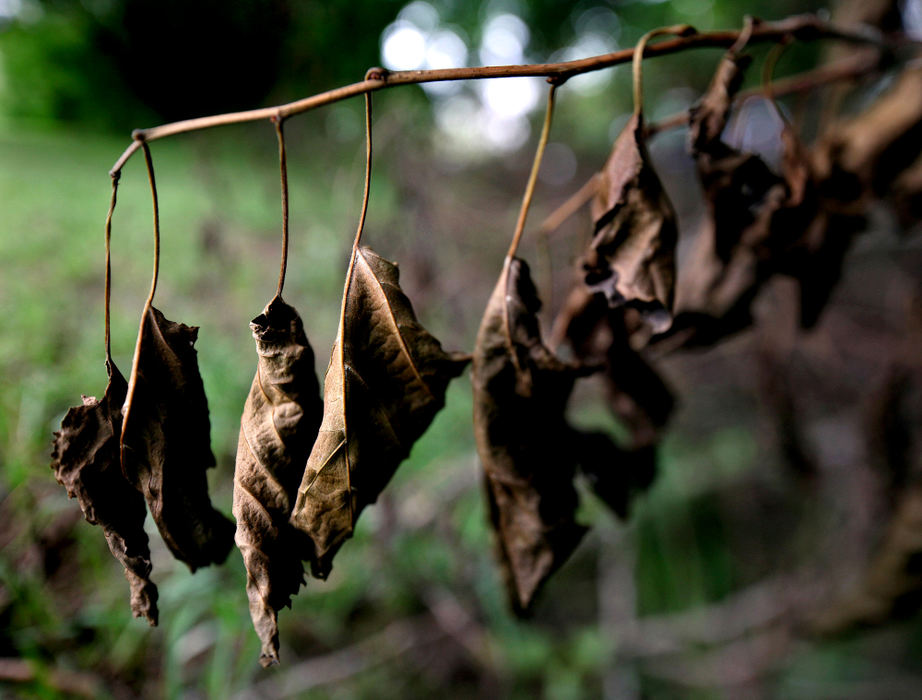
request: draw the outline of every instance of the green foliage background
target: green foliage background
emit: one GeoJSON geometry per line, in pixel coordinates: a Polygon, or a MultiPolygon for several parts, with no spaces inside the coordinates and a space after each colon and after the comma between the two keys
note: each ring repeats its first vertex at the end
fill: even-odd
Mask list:
{"type": "MultiPolygon", "coordinates": [[[[574,698],[639,693],[652,697],[722,697],[726,689],[666,681],[621,654],[629,632],[613,625],[620,602],[644,616],[697,610],[810,553],[797,534],[811,513],[778,475],[779,453],[766,443],[752,378],[734,363],[735,350],[666,369],[686,403],[663,450],[660,477],[626,526],[586,493],[583,519],[595,526],[587,541],[547,588],[533,622],[511,618],[492,559],[470,427],[470,386],[466,377],[452,384],[447,405],[339,557],[329,582],[310,581],[281,619],[283,667],[263,672],[247,612],[242,561],[234,550],[225,565],[190,574],[153,537],[154,574],[161,596],[161,626],[151,630],[128,613],[126,584],[98,529],[88,526],[48,470],[50,439],[68,406],[104,389],[102,329],[103,224],[109,193],[107,170],[128,142],[129,129],[171,119],[274,103],[360,79],[366,68],[380,62],[380,34],[403,5],[392,1],[221,3],[24,1],[20,17],[0,25],[0,306],[0,661],[23,663],[32,680],[0,686],[0,695],[49,698],[82,693],[105,697],[411,697],[428,695],[574,698]],[[764,560],[759,565],[741,556],[740,533],[727,515],[725,490],[741,483],[757,483],[780,504],[763,522],[764,560]],[[628,588],[604,577],[627,571],[628,588]]],[[[248,324],[274,292],[279,239],[278,181],[274,134],[267,124],[251,124],[169,139],[152,145],[160,188],[164,248],[158,305],[169,318],[200,326],[199,358],[212,413],[212,440],[219,464],[210,476],[214,503],[229,514],[235,441],[255,362],[248,324]]],[[[469,348],[515,218],[534,142],[494,160],[460,163],[442,158],[428,100],[418,87],[376,96],[376,156],[367,242],[402,265],[403,280],[422,320],[450,348],[469,348]]],[[[293,235],[286,299],[300,310],[323,372],[335,329],[344,269],[360,203],[363,152],[358,101],[298,117],[288,125],[293,235]]],[[[901,627],[846,640],[803,645],[762,681],[765,693],[782,697],[846,697],[841,691],[895,676],[917,682],[918,627],[901,627]]],[[[774,18],[822,6],[795,2],[533,2],[508,3],[532,30],[529,59],[542,60],[574,39],[571,16],[594,5],[612,5],[621,21],[620,47],[654,26],[689,21],[704,29],[740,25],[743,12],[774,18]]],[[[113,343],[116,363],[127,372],[150,272],[150,201],[140,157],[125,167],[113,231],[113,343]]],[[[629,72],[619,68],[605,91],[584,97],[562,92],[554,135],[574,149],[580,167],[569,182],[543,187],[531,218],[536,223],[600,166],[609,146],[613,119],[629,110],[629,72]]],[[[718,53],[709,51],[663,59],[647,72],[651,114],[663,116],[705,85],[718,53]]],[[[502,3],[437,1],[432,4],[475,45],[485,17],[502,3]]],[[[573,402],[578,422],[613,429],[598,387],[590,387],[573,402]]],[[[578,240],[554,247],[556,304],[578,240]]],[[[780,72],[807,68],[817,55],[813,47],[797,47],[783,60],[780,72]]],[[[681,157],[681,136],[666,136],[653,155],[681,157]]],[[[542,259],[532,239],[524,257],[542,259]]]]}

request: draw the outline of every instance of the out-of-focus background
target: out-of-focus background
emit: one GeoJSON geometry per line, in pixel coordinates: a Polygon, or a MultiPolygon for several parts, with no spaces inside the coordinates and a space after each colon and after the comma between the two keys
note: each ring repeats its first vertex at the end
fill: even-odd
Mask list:
{"type": "MultiPolygon", "coordinates": [[[[170,557],[148,518],[162,623],[153,629],[130,615],[122,570],[48,469],[51,437],[68,407],[103,391],[103,226],[109,195],[108,170],[129,142],[130,130],[172,120],[274,104],[359,80],[370,65],[399,69],[568,60],[629,47],[650,27],[687,21],[702,30],[739,27],[746,13],[769,19],[832,7],[790,0],[560,1],[540,0],[295,2],[291,0],[0,0],[0,697],[401,697],[664,697],[907,698],[922,695],[922,628],[910,595],[878,614],[850,614],[849,591],[868,574],[907,488],[888,468],[887,445],[918,453],[918,435],[880,437],[882,426],[913,425],[881,413],[896,390],[918,398],[918,327],[922,249],[917,227],[898,237],[895,216],[882,206],[848,257],[844,279],[816,330],[800,334],[788,284],[772,284],[758,300],[758,326],[713,349],[657,362],[680,402],[660,451],[658,477],[624,523],[583,489],[582,519],[593,531],[547,586],[531,622],[512,618],[493,559],[472,433],[469,378],[453,382],[444,409],[339,555],[329,581],[310,581],[280,618],[282,666],[263,671],[248,613],[240,553],[194,575],[170,557]],[[832,632],[819,636],[811,620],[824,616],[832,632]],[[916,357],[915,385],[908,379],[906,358],[916,357]]],[[[375,168],[365,242],[401,265],[402,282],[424,324],[450,349],[469,349],[509,240],[532,157],[546,90],[540,78],[398,87],[375,94],[375,168]]],[[[256,362],[248,323],[274,294],[281,241],[277,149],[271,124],[253,123],[174,137],[151,144],[159,183],[163,240],[158,305],[170,319],[201,327],[197,350],[210,406],[217,467],[209,476],[214,504],[229,515],[238,421],[256,362]]],[[[361,99],[303,114],[287,122],[292,242],[285,298],[300,311],[323,373],[335,331],[344,271],[359,212],[364,158],[361,99]]],[[[530,232],[599,168],[630,110],[630,69],[623,67],[572,79],[559,92],[559,106],[528,228],[530,232]]],[[[142,158],[125,167],[113,228],[112,342],[116,364],[128,372],[152,254],[150,201],[142,158]]],[[[712,48],[654,60],[645,71],[648,116],[654,121],[688,107],[704,89],[722,51],[712,48]]],[[[531,264],[545,304],[545,325],[559,307],[591,225],[581,211],[542,248],[528,232],[520,252],[531,264]]],[[[651,144],[652,157],[689,235],[703,212],[683,129],[661,133],[651,144]]],[[[759,99],[746,103],[734,128],[740,143],[777,161],[778,119],[759,99]]],[[[578,425],[618,432],[600,384],[590,381],[574,395],[570,410],[578,425]]],[[[829,44],[791,46],[776,68],[781,76],[813,67],[829,44]]],[[[826,92],[784,102],[810,125],[826,92]]],[[[909,31],[922,21],[918,1],[891,4],[909,31]]],[[[887,76],[865,84],[852,100],[859,106],[886,85],[887,76]]]]}

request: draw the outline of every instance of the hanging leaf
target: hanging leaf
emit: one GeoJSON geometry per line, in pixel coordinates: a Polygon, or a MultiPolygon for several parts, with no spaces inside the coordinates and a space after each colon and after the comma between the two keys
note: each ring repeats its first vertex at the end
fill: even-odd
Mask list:
{"type": "Polygon", "coordinates": [[[236,460],[233,511],[237,521],[236,542],[241,551],[247,571],[247,589],[251,617],[262,643],[261,664],[268,666],[278,662],[277,611],[290,604],[290,600],[303,582],[304,571],[299,554],[304,545],[300,533],[289,524],[289,518],[306,462],[319,429],[323,408],[314,365],[314,353],[305,336],[301,319],[294,309],[276,296],[250,324],[256,343],[258,358],[257,371],[244,408],[236,460]]]}
{"type": "Polygon", "coordinates": [[[732,50],[724,55],[706,92],[690,111],[689,128],[689,145],[704,192],[704,200],[710,216],[710,231],[705,233],[712,244],[713,253],[724,263],[729,261],[735,248],[745,231],[756,222],[772,188],[783,188],[784,182],[781,177],[773,173],[759,156],[740,151],[730,146],[722,139],[733,101],[743,80],[745,70],[751,59],[732,50]]]}
{"type": "Polygon", "coordinates": [[[841,274],[842,265],[853,236],[864,224],[863,212],[853,203],[837,202],[822,195],[809,152],[802,145],[793,128],[785,120],[780,134],[782,157],[780,174],[774,174],[756,155],[741,153],[720,140],[734,95],[742,76],[743,60],[732,51],[725,56],[708,91],[690,116],[691,145],[711,215],[698,239],[680,283],[677,318],[669,335],[684,346],[709,345],[752,324],[751,305],[767,279],[781,273],[796,278],[801,289],[801,326],[808,328],[815,324],[841,274]]]}
{"type": "Polygon", "coordinates": [[[643,311],[655,332],[663,332],[670,324],[674,290],[675,267],[674,254],[677,238],[677,231],[673,209],[650,162],[644,141],[642,117],[635,113],[620,134],[606,163],[598,178],[598,191],[591,205],[595,233],[584,263],[586,283],[591,290],[602,292],[612,307],[627,303],[643,311]]]}
{"type": "Polygon", "coordinates": [[[167,320],[160,311],[148,304],[145,309],[135,353],[134,367],[126,398],[120,444],[122,467],[126,476],[144,495],[154,520],[170,552],[193,569],[225,560],[233,541],[234,524],[211,506],[205,470],[216,463],[210,448],[210,426],[207,403],[194,349],[198,329],[167,320]]]}
{"type": "Polygon", "coordinates": [[[449,381],[460,374],[470,359],[466,356],[443,352],[440,342],[425,330],[416,319],[410,301],[399,287],[397,266],[366,247],[354,247],[345,285],[339,329],[324,383],[324,414],[319,434],[308,459],[291,521],[313,540],[312,571],[316,577],[327,577],[333,557],[344,540],[351,536],[356,521],[363,508],[376,499],[444,403],[444,396],[449,381]]]}
{"type": "Polygon", "coordinates": [[[751,58],[738,52],[745,42],[725,53],[706,92],[689,113],[689,145],[704,192],[704,199],[709,213],[679,280],[677,307],[679,311],[670,333],[686,345],[708,345],[751,324],[750,305],[768,273],[765,263],[770,261],[771,253],[760,249],[770,237],[773,217],[790,197],[784,179],[770,170],[759,156],[733,148],[722,139],[732,106],[751,58]]]}
{"type": "Polygon", "coordinates": [[[83,405],[70,408],[62,422],[61,430],[55,433],[52,464],[58,482],[65,486],[69,497],[77,498],[87,522],[101,526],[112,554],[123,566],[130,589],[130,606],[135,617],[145,617],[153,627],[158,621],[157,588],[150,580],[151,566],[148,538],[144,530],[146,512],[143,496],[124,477],[119,464],[118,442],[122,421],[121,407],[127,392],[127,383],[110,359],[106,361],[109,382],[101,401],[84,395],[83,405]]]}
{"type": "Polygon", "coordinates": [[[635,46],[633,58],[633,113],[616,140],[611,153],[602,170],[596,177],[596,194],[591,203],[591,212],[594,223],[594,235],[584,262],[585,282],[591,291],[602,292],[612,308],[627,304],[641,311],[653,332],[660,333],[668,329],[672,321],[677,233],[675,214],[650,160],[646,145],[642,81],[643,55],[648,42],[654,37],[662,35],[690,36],[697,31],[689,24],[657,28],[646,33],[635,46]]]}
{"type": "Polygon", "coordinates": [[[576,548],[587,529],[574,520],[578,497],[573,485],[576,463],[564,415],[565,405],[576,379],[597,369],[562,362],[542,343],[536,314],[541,304],[524,260],[507,256],[501,276],[491,296],[480,326],[473,358],[474,422],[478,452],[485,471],[488,504],[501,562],[515,611],[527,613],[539,588],[576,548]]]}
{"type": "Polygon", "coordinates": [[[637,315],[636,311],[624,308],[610,309],[601,294],[591,294],[581,285],[575,285],[555,321],[553,337],[557,343],[565,339],[570,345],[576,358],[584,363],[605,366],[604,377],[612,411],[631,431],[631,447],[635,448],[652,444],[658,440],[658,432],[667,422],[675,403],[672,393],[658,373],[632,346],[632,339],[642,326],[640,320],[630,318],[637,315]]]}

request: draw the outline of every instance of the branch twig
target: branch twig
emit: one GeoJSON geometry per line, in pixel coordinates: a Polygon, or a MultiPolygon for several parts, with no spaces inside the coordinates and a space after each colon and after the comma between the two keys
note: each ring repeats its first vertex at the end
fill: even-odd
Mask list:
{"type": "MultiPolygon", "coordinates": [[[[569,62],[390,72],[380,68],[367,79],[283,105],[185,120],[133,131],[133,141],[112,167],[110,174],[118,172],[143,143],[175,135],[219,126],[273,118],[282,119],[342,100],[398,85],[445,81],[514,77],[547,77],[559,85],[573,76],[629,62],[633,57],[633,48],[569,62]]],[[[853,43],[891,47],[896,43],[871,27],[848,28],[840,27],[811,14],[793,16],[777,22],[760,23],[752,32],[750,43],[777,41],[789,36],[800,40],[835,39],[853,43]]],[[[740,34],[739,30],[702,33],[649,46],[644,51],[644,57],[667,55],[694,48],[723,47],[732,45],[740,34]]]]}

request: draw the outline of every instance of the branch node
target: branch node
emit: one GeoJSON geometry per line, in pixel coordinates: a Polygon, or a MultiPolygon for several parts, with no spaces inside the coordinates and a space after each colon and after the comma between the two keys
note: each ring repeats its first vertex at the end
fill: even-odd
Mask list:
{"type": "Polygon", "coordinates": [[[131,138],[135,141],[143,143],[146,139],[146,133],[144,129],[134,129],[131,133],[131,138]]]}
{"type": "Polygon", "coordinates": [[[364,79],[367,81],[378,81],[386,83],[389,73],[387,69],[380,67],[372,67],[367,70],[364,79]]]}

